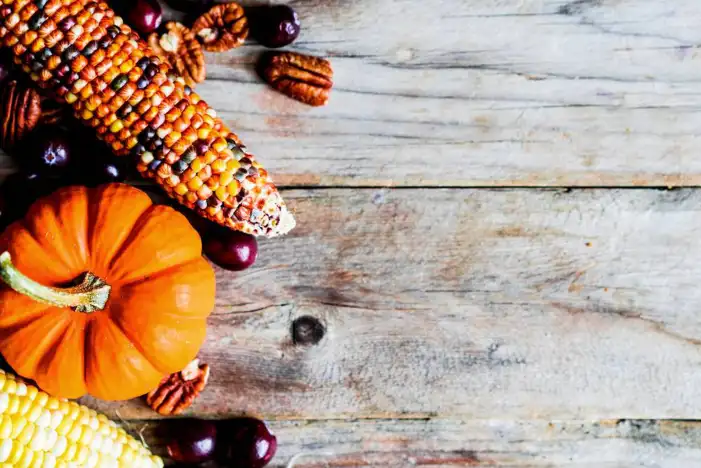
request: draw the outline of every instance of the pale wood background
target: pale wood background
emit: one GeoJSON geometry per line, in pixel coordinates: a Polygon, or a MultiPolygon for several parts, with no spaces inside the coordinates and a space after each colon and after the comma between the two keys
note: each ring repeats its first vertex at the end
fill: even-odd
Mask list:
{"type": "MultiPolygon", "coordinates": [[[[283,467],[297,454],[295,466],[695,467],[701,465],[701,382],[701,288],[701,190],[701,82],[701,4],[696,0],[300,0],[293,2],[303,21],[303,34],[291,49],[331,58],[337,76],[328,107],[312,109],[269,90],[251,70],[262,48],[252,43],[228,53],[208,56],[208,80],[198,89],[273,173],[298,217],[298,227],[287,238],[262,242],[259,263],[238,275],[218,270],[218,300],[201,357],[213,366],[211,384],[187,415],[219,419],[248,413],[269,419],[280,438],[280,450],[272,466],[283,467]],[[318,346],[295,346],[289,333],[293,319],[307,314],[322,320],[328,331],[318,346]]],[[[164,450],[153,429],[163,422],[139,400],[112,405],[86,399],[91,405],[125,421],[159,451],[164,450]]],[[[6,157],[0,161],[4,174],[13,170],[6,157]]]]}

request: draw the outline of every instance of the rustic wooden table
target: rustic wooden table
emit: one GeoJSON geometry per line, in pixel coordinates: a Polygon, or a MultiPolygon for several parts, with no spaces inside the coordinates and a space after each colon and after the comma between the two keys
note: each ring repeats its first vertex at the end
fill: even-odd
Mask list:
{"type": "MultiPolygon", "coordinates": [[[[252,414],[269,419],[281,442],[273,466],[318,466],[701,467],[701,409],[701,334],[700,305],[701,205],[701,95],[701,5],[695,0],[295,0],[304,31],[291,49],[331,58],[336,73],[330,105],[312,109],[271,91],[252,71],[261,47],[251,44],[224,54],[208,54],[208,80],[198,89],[275,175],[299,225],[287,238],[262,242],[258,264],[239,275],[218,270],[217,306],[201,358],[213,366],[210,386],[187,414],[212,419],[252,414]],[[318,343],[293,341],[294,321],[305,316],[318,320],[325,330],[318,343]]],[[[113,405],[86,399],[90,405],[124,421],[161,452],[154,430],[163,422],[139,400],[113,405]]],[[[4,174],[12,170],[7,159],[1,159],[4,174]]]]}

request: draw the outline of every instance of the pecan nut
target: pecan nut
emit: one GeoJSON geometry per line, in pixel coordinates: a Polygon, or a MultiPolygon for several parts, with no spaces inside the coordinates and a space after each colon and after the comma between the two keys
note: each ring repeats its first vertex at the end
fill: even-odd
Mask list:
{"type": "Polygon", "coordinates": [[[147,394],[146,399],[147,404],[155,411],[162,415],[177,415],[189,407],[206,386],[209,377],[210,369],[208,364],[200,364],[199,359],[195,359],[186,366],[183,370],[170,375],[164,378],[160,383],[158,387],[147,394]]]}
{"type": "Polygon", "coordinates": [[[69,114],[67,110],[69,108],[52,98],[41,96],[41,114],[39,119],[40,125],[55,125],[63,122],[67,118],[69,114]]]}
{"type": "Polygon", "coordinates": [[[249,28],[248,21],[245,15],[244,10],[241,6],[235,3],[224,3],[215,6],[198,18],[193,24],[192,29],[197,38],[202,42],[205,50],[213,52],[221,52],[238,47],[243,44],[249,33],[249,28]]]}
{"type": "Polygon", "coordinates": [[[166,32],[160,36],[156,33],[152,33],[147,40],[153,52],[166,61],[176,73],[183,77],[187,85],[192,86],[205,80],[206,71],[204,54],[199,43],[195,38],[194,33],[182,24],[175,22],[167,22],[166,27],[166,32]]]}
{"type": "Polygon", "coordinates": [[[4,149],[9,149],[13,147],[36,127],[39,121],[41,114],[41,101],[40,96],[37,91],[33,88],[13,80],[4,86],[0,92],[0,146],[4,149]]]}
{"type": "Polygon", "coordinates": [[[333,72],[330,62],[325,59],[292,52],[280,52],[267,55],[262,59],[261,68],[263,77],[273,88],[290,97],[312,106],[322,106],[327,103],[332,85],[333,72]]]}

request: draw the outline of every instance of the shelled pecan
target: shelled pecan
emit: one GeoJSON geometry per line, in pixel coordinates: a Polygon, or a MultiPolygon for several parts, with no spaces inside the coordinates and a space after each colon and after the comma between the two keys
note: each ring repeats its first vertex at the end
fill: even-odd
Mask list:
{"type": "Polygon", "coordinates": [[[264,79],[275,89],[292,98],[312,106],[323,106],[328,102],[330,90],[333,85],[332,79],[333,73],[330,62],[324,59],[302,54],[290,52],[278,52],[265,55],[262,59],[260,69],[264,79]]]}
{"type": "Polygon", "coordinates": [[[249,25],[243,9],[241,6],[235,3],[223,3],[213,7],[194,22],[192,29],[197,38],[202,42],[205,50],[213,52],[221,52],[238,47],[243,44],[249,33],[249,25]]]}
{"type": "Polygon", "coordinates": [[[177,415],[189,407],[206,386],[209,376],[210,370],[208,364],[200,364],[198,358],[191,362],[181,371],[170,375],[164,378],[160,383],[158,387],[147,394],[146,399],[147,404],[155,411],[162,415],[177,415]]]}
{"type": "Polygon", "coordinates": [[[184,78],[187,85],[192,86],[205,80],[206,71],[204,54],[200,45],[196,39],[193,32],[183,25],[176,22],[167,22],[166,27],[166,32],[160,36],[156,33],[152,33],[148,39],[149,47],[160,57],[168,63],[178,74],[184,78]]]}
{"type": "Polygon", "coordinates": [[[0,147],[7,150],[14,146],[35,128],[41,115],[41,100],[37,91],[31,87],[14,80],[2,86],[0,93],[0,147]]]}
{"type": "Polygon", "coordinates": [[[70,114],[64,103],[60,103],[54,99],[49,97],[41,96],[41,114],[38,122],[43,125],[54,125],[63,122],[70,114]]]}

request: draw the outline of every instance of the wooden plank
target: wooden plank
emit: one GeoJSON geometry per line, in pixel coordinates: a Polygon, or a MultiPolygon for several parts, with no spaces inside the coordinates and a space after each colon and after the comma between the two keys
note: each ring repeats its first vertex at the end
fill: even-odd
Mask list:
{"type": "MultiPolygon", "coordinates": [[[[561,191],[445,189],[335,189],[331,190],[290,190],[284,194],[297,213],[298,227],[287,239],[262,242],[260,260],[254,268],[237,274],[218,271],[217,309],[209,321],[208,338],[201,357],[213,366],[210,386],[191,409],[191,414],[212,417],[249,413],[280,419],[415,417],[610,419],[615,418],[697,418],[701,416],[700,388],[701,326],[697,310],[701,297],[697,279],[701,262],[701,190],[587,190],[561,191]],[[327,331],[317,345],[295,344],[290,336],[293,321],[302,316],[316,317],[327,331]]],[[[119,404],[89,402],[114,417],[146,420],[157,416],[138,400],[119,404]]]]}
{"type": "MultiPolygon", "coordinates": [[[[701,40],[701,13],[696,0],[624,0],[602,2],[590,0],[356,0],[352,2],[310,0],[295,3],[305,26],[301,36],[291,49],[332,58],[336,84],[329,107],[317,109],[304,106],[269,89],[253,72],[253,65],[262,48],[254,44],[222,54],[208,54],[208,79],[198,90],[240,134],[282,185],[423,186],[672,186],[701,184],[701,139],[697,138],[701,127],[701,74],[696,49],[701,40]]],[[[0,171],[7,171],[7,161],[0,158],[0,171]]]]}
{"type": "MultiPolygon", "coordinates": [[[[519,421],[497,420],[472,421],[442,420],[374,420],[370,421],[337,421],[273,422],[269,425],[279,440],[278,452],[270,467],[316,468],[381,466],[390,467],[429,466],[434,467],[478,466],[523,468],[580,467],[614,468],[643,467],[673,468],[699,466],[701,462],[701,429],[698,422],[640,420],[576,421],[519,421]]],[[[146,441],[157,453],[166,455],[158,424],[133,422],[133,432],[141,431],[146,441]]]]}

